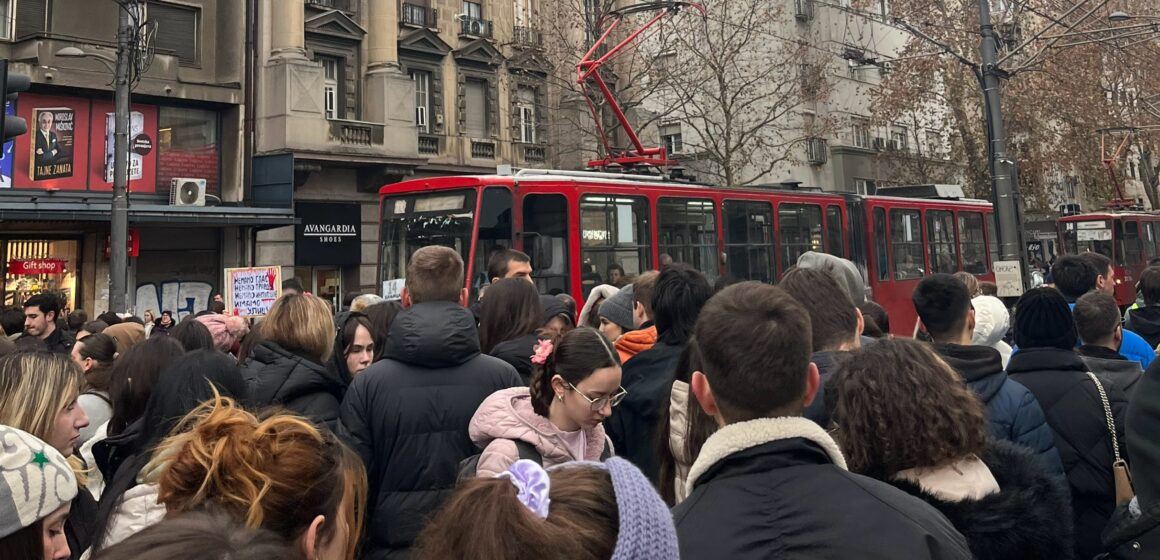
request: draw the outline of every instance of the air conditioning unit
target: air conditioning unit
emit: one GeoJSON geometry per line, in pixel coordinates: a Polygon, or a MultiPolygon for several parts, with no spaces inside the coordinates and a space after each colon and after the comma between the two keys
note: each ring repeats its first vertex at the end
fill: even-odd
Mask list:
{"type": "Polygon", "coordinates": [[[206,200],[207,180],[203,178],[174,178],[171,182],[171,188],[170,205],[175,206],[205,206],[206,200]]]}
{"type": "Polygon", "coordinates": [[[826,140],[822,138],[811,138],[807,140],[807,160],[810,165],[822,165],[826,163],[828,158],[828,144],[826,140]]]}

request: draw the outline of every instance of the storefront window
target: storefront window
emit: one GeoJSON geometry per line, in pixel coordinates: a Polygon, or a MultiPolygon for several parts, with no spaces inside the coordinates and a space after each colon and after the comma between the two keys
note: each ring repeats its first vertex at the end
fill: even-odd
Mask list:
{"type": "Polygon", "coordinates": [[[158,191],[167,192],[173,178],[205,178],[208,192],[219,193],[219,169],[220,149],[218,133],[218,114],[213,111],[189,108],[161,107],[159,112],[158,129],[158,191]]]}
{"type": "Polygon", "coordinates": [[[77,264],[79,253],[79,243],[75,240],[9,240],[0,242],[5,258],[0,265],[5,273],[2,294],[4,307],[22,306],[24,301],[37,294],[47,292],[60,294],[69,310],[76,309],[79,302],[77,294],[77,264]]]}

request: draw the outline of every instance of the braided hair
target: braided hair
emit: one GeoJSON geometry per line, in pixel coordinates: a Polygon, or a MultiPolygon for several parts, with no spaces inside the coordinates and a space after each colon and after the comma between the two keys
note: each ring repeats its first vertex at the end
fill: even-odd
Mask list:
{"type": "Polygon", "coordinates": [[[562,335],[557,335],[542,339],[541,344],[546,341],[552,344],[552,351],[543,363],[534,365],[529,389],[533,408],[536,413],[547,418],[554,393],[551,382],[555,375],[559,375],[567,382],[574,386],[588,377],[597,369],[621,365],[620,359],[611,342],[596,329],[581,327],[562,335]]]}

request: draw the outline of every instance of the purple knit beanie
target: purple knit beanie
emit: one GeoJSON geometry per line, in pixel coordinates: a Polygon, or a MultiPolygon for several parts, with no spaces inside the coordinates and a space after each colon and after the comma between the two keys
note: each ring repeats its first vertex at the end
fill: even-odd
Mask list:
{"type": "Polygon", "coordinates": [[[617,457],[611,457],[603,463],[610,475],[616,496],[619,516],[618,538],[611,560],[675,560],[679,558],[677,534],[671,512],[650,482],[637,467],[628,461],[617,457]]]}

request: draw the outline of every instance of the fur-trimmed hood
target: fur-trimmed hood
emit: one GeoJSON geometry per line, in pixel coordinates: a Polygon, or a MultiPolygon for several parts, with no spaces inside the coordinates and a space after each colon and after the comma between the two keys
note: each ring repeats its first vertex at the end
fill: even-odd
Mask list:
{"type": "Polygon", "coordinates": [[[727,425],[713,434],[705,443],[689,471],[686,483],[687,494],[691,494],[699,478],[717,463],[734,454],[754,447],[775,441],[796,438],[802,438],[810,441],[821,447],[832,462],[841,469],[846,470],[846,463],[837,444],[817,423],[802,417],[783,417],[759,419],[727,425]]]}
{"type": "Polygon", "coordinates": [[[886,481],[909,494],[921,498],[944,514],[966,538],[973,553],[979,560],[998,560],[1035,558],[1067,560],[1073,557],[1073,532],[1069,490],[1044,470],[1033,453],[1023,447],[1002,441],[993,442],[982,458],[999,484],[1001,490],[977,500],[953,502],[942,500],[924,491],[916,484],[902,480],[886,481]]]}

